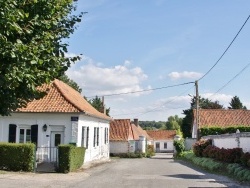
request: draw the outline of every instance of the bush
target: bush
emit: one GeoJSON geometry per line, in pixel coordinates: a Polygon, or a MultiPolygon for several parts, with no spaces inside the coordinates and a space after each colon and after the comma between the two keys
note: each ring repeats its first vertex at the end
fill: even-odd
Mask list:
{"type": "Polygon", "coordinates": [[[24,144],[14,143],[1,143],[0,146],[0,169],[4,170],[19,171],[32,171],[34,170],[35,152],[35,144],[31,143],[24,144]]]}
{"type": "Polygon", "coordinates": [[[244,153],[243,153],[240,159],[240,160],[242,164],[242,165],[247,166],[249,166],[250,168],[250,153],[248,152],[244,153]]]}
{"type": "Polygon", "coordinates": [[[146,157],[151,157],[155,155],[154,149],[154,145],[147,145],[146,152],[146,157]]]}
{"type": "Polygon", "coordinates": [[[142,158],[146,155],[144,153],[138,152],[132,153],[134,152],[130,152],[128,153],[110,153],[111,158],[112,157],[127,158],[142,158]]]}
{"type": "Polygon", "coordinates": [[[250,132],[250,128],[249,126],[245,127],[247,126],[233,126],[224,128],[220,127],[204,127],[200,129],[201,131],[201,136],[213,135],[217,135],[229,133],[235,133],[238,128],[240,132],[250,132]]]}
{"type": "Polygon", "coordinates": [[[179,156],[181,152],[182,153],[185,149],[184,140],[182,139],[180,140],[175,140],[173,144],[177,153],[177,156],[179,156]]]}
{"type": "Polygon", "coordinates": [[[193,150],[194,154],[198,157],[202,157],[203,155],[203,151],[207,146],[212,145],[212,140],[210,139],[204,140],[206,139],[200,139],[200,140],[196,142],[193,146],[193,150]]]}
{"type": "Polygon", "coordinates": [[[67,173],[76,170],[82,166],[83,164],[85,153],[85,148],[81,147],[76,147],[70,144],[68,145],[59,145],[58,149],[59,157],[58,155],[59,161],[59,166],[58,171],[63,173],[67,173]]]}

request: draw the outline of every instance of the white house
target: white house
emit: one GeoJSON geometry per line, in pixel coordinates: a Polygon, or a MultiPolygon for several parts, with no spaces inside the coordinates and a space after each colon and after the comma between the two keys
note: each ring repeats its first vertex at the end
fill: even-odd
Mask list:
{"type": "Polygon", "coordinates": [[[113,154],[125,153],[136,152],[136,151],[140,152],[145,153],[146,149],[146,145],[149,144],[151,139],[146,132],[146,131],[141,128],[138,123],[138,119],[134,119],[134,122],[130,121],[130,119],[114,119],[110,124],[110,153],[113,154]]]}
{"type": "Polygon", "coordinates": [[[10,142],[21,143],[32,142],[37,144],[37,160],[42,161],[55,161],[56,160],[55,148],[60,144],[66,144],[73,143],[77,146],[81,146],[86,147],[86,151],[85,155],[84,164],[97,160],[105,160],[109,159],[109,123],[111,118],[104,114],[99,112],[94,108],[75,90],[63,82],[56,79],[51,84],[45,84],[38,88],[38,90],[48,93],[43,98],[29,102],[25,108],[18,109],[9,116],[0,116],[0,142],[10,142]]]}
{"type": "Polygon", "coordinates": [[[174,151],[174,147],[173,145],[174,139],[176,135],[176,131],[174,130],[146,130],[147,134],[153,139],[153,143],[155,150],[155,152],[159,153],[172,152],[174,151]]]}

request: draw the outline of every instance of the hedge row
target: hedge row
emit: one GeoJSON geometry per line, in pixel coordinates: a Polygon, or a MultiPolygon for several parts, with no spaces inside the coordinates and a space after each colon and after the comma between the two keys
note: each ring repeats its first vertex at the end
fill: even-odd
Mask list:
{"type": "Polygon", "coordinates": [[[58,171],[64,173],[66,173],[77,170],[79,168],[83,165],[85,153],[85,148],[81,147],[76,147],[71,144],[67,145],[60,145],[58,146],[59,160],[59,166],[58,171]]]}
{"type": "Polygon", "coordinates": [[[24,144],[10,143],[0,143],[0,169],[4,170],[19,171],[33,171],[34,169],[35,149],[35,145],[31,143],[24,144]]]}
{"type": "Polygon", "coordinates": [[[242,126],[233,126],[224,128],[220,127],[216,127],[216,126],[214,127],[204,127],[200,129],[201,133],[201,136],[213,135],[217,135],[229,133],[236,133],[237,129],[241,132],[250,132],[250,126],[246,127],[242,126]]]}
{"type": "Polygon", "coordinates": [[[244,153],[242,150],[242,148],[233,148],[231,149],[219,148],[215,146],[212,146],[212,142],[209,138],[208,140],[201,139],[201,140],[196,142],[193,146],[193,150],[194,154],[198,157],[207,157],[215,159],[219,161],[230,163],[238,163],[244,166],[246,166],[250,167],[250,153],[248,152],[244,153]]]}

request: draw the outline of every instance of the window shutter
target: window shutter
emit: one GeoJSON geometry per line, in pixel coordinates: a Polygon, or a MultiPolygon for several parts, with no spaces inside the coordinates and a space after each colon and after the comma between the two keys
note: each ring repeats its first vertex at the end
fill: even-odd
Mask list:
{"type": "Polygon", "coordinates": [[[31,142],[35,144],[37,147],[38,133],[38,125],[31,125],[31,142]]]}
{"type": "Polygon", "coordinates": [[[9,124],[9,137],[8,141],[14,143],[16,142],[16,127],[18,127],[14,124],[9,124]]]}

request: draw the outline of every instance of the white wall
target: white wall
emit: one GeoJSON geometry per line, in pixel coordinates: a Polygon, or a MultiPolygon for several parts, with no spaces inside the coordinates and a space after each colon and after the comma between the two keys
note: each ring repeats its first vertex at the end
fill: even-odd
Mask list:
{"type": "Polygon", "coordinates": [[[158,152],[166,152],[173,151],[174,150],[173,141],[174,140],[155,140],[154,143],[154,148],[156,152],[156,143],[158,143],[159,141],[160,145],[160,151],[158,152]],[[167,143],[167,147],[165,150],[164,146],[164,143],[167,143]]]}
{"type": "MultiPolygon", "coordinates": [[[[132,152],[128,150],[133,150],[129,148],[131,147],[130,146],[128,141],[110,141],[110,153],[114,153],[115,154],[119,153],[123,153],[132,152]]],[[[133,146],[132,144],[131,146],[133,146]]]]}

